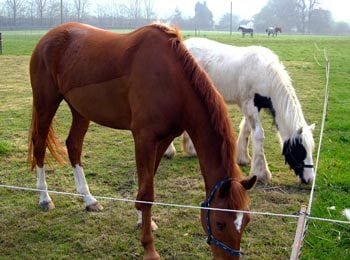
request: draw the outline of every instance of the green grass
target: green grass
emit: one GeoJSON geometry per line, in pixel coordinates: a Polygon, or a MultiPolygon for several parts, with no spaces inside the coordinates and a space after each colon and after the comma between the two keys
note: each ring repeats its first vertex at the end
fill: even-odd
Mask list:
{"type": "MultiPolygon", "coordinates": [[[[242,38],[238,33],[230,37],[221,33],[202,32],[202,36],[241,46],[258,45],[269,47],[278,54],[292,77],[295,88],[308,122],[317,124],[314,136],[317,145],[320,133],[326,70],[315,62],[315,58],[323,65],[323,52],[315,48],[315,42],[320,50],[326,47],[331,64],[330,98],[314,202],[312,210],[312,216],[345,220],[341,213],[344,208],[350,208],[349,193],[350,182],[349,169],[350,139],[349,132],[350,64],[349,37],[291,36],[283,35],[277,38],[268,38],[264,35],[242,38]],[[335,206],[336,210],[326,210],[331,206],[335,206]]],[[[139,231],[136,227],[136,216],[133,204],[101,200],[104,210],[100,213],[89,213],[84,211],[81,200],[75,197],[52,195],[56,208],[49,212],[41,212],[38,206],[38,196],[35,192],[19,191],[0,188],[0,258],[9,259],[54,258],[101,258],[140,259],[144,252],[139,240],[139,231]]],[[[3,32],[3,54],[0,59],[0,184],[35,187],[36,178],[34,173],[30,172],[26,163],[27,153],[27,136],[31,113],[31,92],[28,70],[30,55],[42,32],[3,32]]],[[[84,143],[83,159],[86,176],[92,194],[101,196],[135,198],[137,188],[133,141],[130,132],[114,130],[91,124],[84,143]]],[[[284,163],[271,119],[263,113],[266,139],[265,150],[270,168],[273,172],[273,180],[269,185],[256,187],[250,193],[252,210],[292,214],[308,203],[310,187],[298,184],[295,176],[284,163]]],[[[205,236],[200,223],[198,210],[183,209],[153,206],[153,215],[160,229],[155,232],[155,243],[160,254],[167,259],[210,259],[210,251],[205,241],[205,236]]],[[[178,155],[172,160],[162,160],[156,179],[156,201],[193,205],[198,205],[204,199],[204,185],[196,158],[187,158],[181,154],[180,141],[176,140],[178,155]]],[[[296,219],[258,216],[253,215],[241,245],[247,259],[286,259],[290,256],[296,225],[296,219]]],[[[343,224],[331,224],[310,219],[302,253],[301,259],[350,259],[350,226],[343,224]]],[[[50,190],[75,192],[74,180],[70,166],[48,165],[47,181],[50,190]]],[[[69,109],[63,104],[57,113],[55,126],[62,142],[66,138],[71,120],[69,109]]],[[[234,106],[228,105],[236,133],[241,115],[234,106]]],[[[243,167],[244,174],[248,174],[249,168],[243,167]]],[[[184,32],[185,37],[191,33],[184,32]]]]}

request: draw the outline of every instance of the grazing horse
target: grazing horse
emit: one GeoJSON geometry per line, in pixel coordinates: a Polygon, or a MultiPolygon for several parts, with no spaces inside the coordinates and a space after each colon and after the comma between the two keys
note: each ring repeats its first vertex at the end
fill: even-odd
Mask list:
{"type": "Polygon", "coordinates": [[[246,27],[241,25],[242,26],[239,26],[237,30],[239,31],[240,29],[242,33],[242,37],[245,37],[245,34],[250,34],[252,38],[253,36],[253,32],[254,32],[253,28],[246,27]]]}
{"type": "MultiPolygon", "coordinates": [[[[206,200],[205,206],[239,210],[248,210],[248,190],[255,184],[256,176],[243,180],[235,159],[235,140],[224,101],[211,82],[207,75],[196,62],[183,44],[178,30],[159,24],[148,25],[128,34],[117,34],[79,23],[67,23],[51,30],[38,43],[32,55],[30,63],[30,73],[33,96],[33,108],[30,135],[29,154],[32,166],[37,171],[37,186],[41,190],[39,204],[46,210],[53,208],[53,203],[47,191],[44,167],[46,146],[57,160],[62,161],[59,144],[51,126],[52,120],[63,98],[68,104],[72,114],[72,124],[66,143],[78,193],[82,194],[87,209],[94,211],[102,209],[99,202],[90,194],[81,162],[81,155],[84,136],[88,129],[90,121],[116,129],[131,130],[134,139],[136,163],[138,178],[138,190],[136,207],[142,224],[141,241],[145,251],[145,259],[160,259],[155,247],[152,232],[151,204],[139,201],[154,202],[154,177],[163,154],[173,139],[186,130],[192,139],[197,152],[201,170],[205,182],[206,200]]],[[[249,221],[249,214],[243,213],[210,211],[202,209],[201,220],[204,228],[208,235],[214,257],[223,258],[237,258],[240,254],[240,242],[243,231],[249,221]]]]}
{"type": "Polygon", "coordinates": [[[268,35],[268,38],[271,34],[274,38],[275,35],[277,38],[278,32],[282,33],[282,29],[279,27],[268,27],[266,30],[266,31],[268,35]]]}
{"type": "MultiPolygon", "coordinates": [[[[314,148],[313,134],[314,124],[310,126],[305,121],[302,110],[289,76],[287,72],[275,54],[267,48],[255,46],[245,47],[236,47],[201,38],[192,38],[185,41],[185,45],[211,78],[214,84],[226,101],[235,103],[239,106],[244,116],[240,126],[240,132],[238,138],[238,153],[237,160],[239,164],[244,165],[251,163],[251,172],[257,174],[259,182],[267,183],[271,178],[271,174],[267,165],[263,146],[264,132],[259,114],[260,109],[266,109],[271,113],[277,128],[281,143],[283,147],[282,152],[286,161],[303,183],[310,183],[314,177],[312,153],[314,148]],[[247,149],[250,133],[252,140],[252,161],[247,149]]],[[[183,148],[188,155],[195,155],[195,148],[191,145],[189,137],[185,133],[183,148]]],[[[170,158],[174,153],[174,146],[169,146],[167,153],[170,158]]]]}
{"type": "Polygon", "coordinates": [[[277,38],[278,32],[281,33],[282,33],[282,28],[280,27],[275,27],[275,35],[277,38]]]}

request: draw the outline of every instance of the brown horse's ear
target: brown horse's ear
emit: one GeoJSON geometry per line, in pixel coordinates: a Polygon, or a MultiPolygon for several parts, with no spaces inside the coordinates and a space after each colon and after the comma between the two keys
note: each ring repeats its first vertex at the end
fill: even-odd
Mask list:
{"type": "Polygon", "coordinates": [[[257,176],[255,175],[254,175],[250,178],[245,179],[240,182],[243,187],[247,190],[251,189],[253,187],[257,180],[257,176]]]}

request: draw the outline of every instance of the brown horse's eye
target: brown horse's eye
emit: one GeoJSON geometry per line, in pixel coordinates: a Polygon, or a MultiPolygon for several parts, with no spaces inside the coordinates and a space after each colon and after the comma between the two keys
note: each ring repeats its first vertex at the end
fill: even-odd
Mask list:
{"type": "Polygon", "coordinates": [[[225,223],[216,222],[217,228],[221,231],[223,231],[226,225],[225,223]]]}

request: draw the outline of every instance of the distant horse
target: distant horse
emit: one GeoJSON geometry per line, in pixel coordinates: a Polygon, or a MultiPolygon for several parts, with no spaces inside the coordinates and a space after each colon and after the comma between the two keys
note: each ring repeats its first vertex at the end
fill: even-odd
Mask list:
{"type": "MultiPolygon", "coordinates": [[[[313,133],[314,125],[309,126],[305,121],[301,107],[288,74],[276,55],[269,49],[257,46],[243,47],[236,47],[201,38],[192,38],[185,41],[185,45],[196,59],[208,73],[217,89],[222,94],[226,101],[233,102],[239,106],[244,115],[243,119],[240,125],[240,131],[238,139],[238,151],[237,160],[239,164],[244,165],[251,163],[251,173],[258,174],[258,180],[267,183],[271,178],[271,174],[268,168],[263,148],[264,132],[259,114],[260,109],[266,108],[271,114],[276,124],[280,140],[283,145],[282,153],[286,161],[299,177],[304,184],[312,181],[314,177],[312,153],[314,146],[313,133]],[[250,133],[253,147],[252,151],[253,157],[251,161],[247,149],[250,133]]],[[[195,155],[195,150],[189,142],[189,137],[185,133],[183,146],[186,153],[190,155],[195,155]]],[[[167,156],[173,156],[175,147],[170,146],[167,151],[167,156]]]]}
{"type": "Polygon", "coordinates": [[[249,28],[241,25],[242,26],[239,26],[237,30],[239,31],[240,29],[242,33],[242,37],[245,37],[245,34],[250,34],[252,38],[253,36],[253,30],[254,32],[253,28],[249,28]]]}
{"type": "Polygon", "coordinates": [[[268,27],[266,30],[266,31],[268,35],[268,38],[271,34],[274,38],[275,35],[277,38],[278,32],[282,33],[282,31],[281,27],[268,27]]]}
{"type": "MultiPolygon", "coordinates": [[[[67,23],[51,30],[39,42],[32,55],[30,63],[30,73],[33,96],[33,109],[30,135],[29,154],[32,166],[37,172],[37,188],[41,189],[39,204],[45,211],[55,207],[47,191],[44,167],[46,146],[58,161],[63,160],[59,143],[50,124],[63,98],[69,105],[72,115],[72,124],[66,143],[78,193],[82,194],[87,210],[97,211],[101,209],[99,202],[90,194],[81,163],[81,155],[84,136],[88,129],[90,120],[110,128],[130,130],[133,134],[139,187],[137,201],[154,201],[154,176],[164,152],[173,139],[185,130],[189,133],[195,145],[205,183],[206,199],[204,206],[241,210],[248,210],[248,196],[246,191],[254,185],[256,177],[243,180],[235,159],[235,142],[224,100],[213,86],[207,75],[195,61],[183,44],[178,30],[159,24],[146,26],[127,34],[117,34],[79,23],[67,23]]],[[[208,235],[214,257],[225,258],[232,256],[236,259],[240,254],[240,242],[243,231],[249,221],[249,214],[201,210],[201,220],[204,228],[208,235]]],[[[151,204],[138,202],[136,206],[142,226],[141,240],[147,259],[159,259],[159,255],[155,249],[152,228],[157,228],[151,218],[151,204]]]]}

